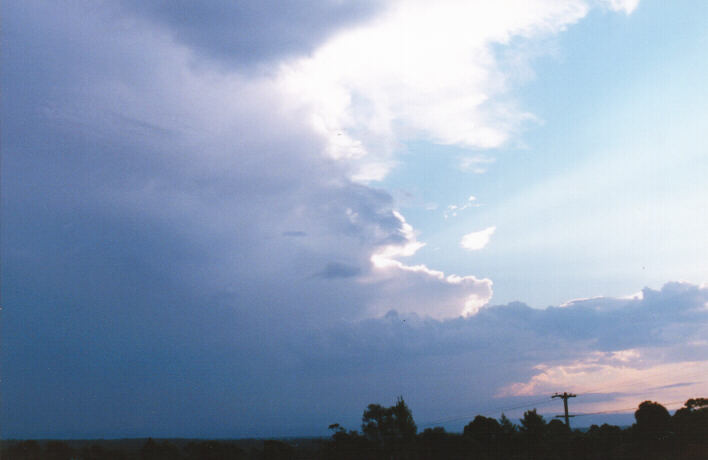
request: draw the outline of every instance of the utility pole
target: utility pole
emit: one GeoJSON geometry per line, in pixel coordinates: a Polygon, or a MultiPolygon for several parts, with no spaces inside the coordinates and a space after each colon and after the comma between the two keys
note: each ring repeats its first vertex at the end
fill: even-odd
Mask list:
{"type": "Polygon", "coordinates": [[[563,399],[564,405],[564,416],[559,415],[555,417],[564,417],[566,426],[570,429],[569,418],[573,415],[569,415],[568,410],[568,398],[576,397],[576,395],[571,393],[563,392],[565,393],[555,393],[551,398],[559,398],[563,399]]]}

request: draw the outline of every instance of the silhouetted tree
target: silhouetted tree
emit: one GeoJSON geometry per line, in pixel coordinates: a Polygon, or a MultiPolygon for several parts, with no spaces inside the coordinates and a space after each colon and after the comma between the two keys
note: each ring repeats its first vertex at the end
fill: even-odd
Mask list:
{"type": "Polygon", "coordinates": [[[667,437],[670,430],[671,418],[670,414],[664,406],[656,402],[650,401],[643,401],[635,412],[636,426],[637,431],[640,437],[644,439],[659,439],[667,437]]]}
{"type": "Polygon", "coordinates": [[[543,417],[537,413],[536,408],[525,412],[523,417],[520,422],[521,422],[520,431],[524,434],[526,438],[533,441],[541,440],[545,432],[546,423],[543,417]]]}
{"type": "Polygon", "coordinates": [[[432,441],[439,441],[447,439],[448,435],[446,431],[443,427],[435,427],[431,428],[426,428],[420,435],[420,439],[432,441]]]}
{"type": "Polygon", "coordinates": [[[362,418],[362,430],[366,438],[380,450],[385,457],[400,458],[407,457],[412,450],[417,430],[412,414],[402,397],[399,397],[395,405],[390,407],[384,407],[378,404],[370,404],[364,412],[362,418]]]}
{"type": "Polygon", "coordinates": [[[521,420],[520,432],[525,443],[525,447],[530,458],[539,458],[542,454],[542,449],[541,442],[544,437],[546,429],[546,423],[542,416],[537,413],[536,408],[525,412],[523,417],[521,420]]]}
{"type": "Polygon", "coordinates": [[[443,456],[447,447],[448,435],[443,427],[435,427],[433,428],[426,428],[418,437],[420,450],[424,457],[425,458],[439,458],[443,456]]]}
{"type": "Polygon", "coordinates": [[[501,433],[502,437],[506,438],[510,438],[515,432],[516,434],[517,429],[516,425],[511,422],[505,415],[506,414],[502,413],[499,421],[501,433]]]}
{"type": "Polygon", "coordinates": [[[399,397],[395,405],[387,408],[377,404],[370,404],[364,412],[362,419],[362,430],[365,435],[370,441],[388,443],[392,441],[409,441],[414,440],[417,430],[412,414],[402,397],[399,397]]]}
{"type": "Polygon", "coordinates": [[[496,451],[498,442],[501,435],[501,427],[496,419],[479,415],[477,415],[473,420],[464,427],[463,436],[474,441],[477,449],[486,452],[486,456],[491,456],[492,451],[496,451]]]}
{"type": "Polygon", "coordinates": [[[545,430],[543,443],[545,447],[545,452],[554,454],[563,458],[570,456],[571,446],[571,430],[565,423],[555,417],[545,426],[545,430]]]}
{"type": "Polygon", "coordinates": [[[482,445],[488,446],[500,437],[502,429],[496,419],[490,417],[486,417],[478,414],[473,420],[464,427],[463,435],[473,439],[482,445]]]}
{"type": "Polygon", "coordinates": [[[693,399],[688,399],[684,406],[690,410],[703,410],[708,409],[708,398],[697,398],[693,399]]]}
{"type": "Polygon", "coordinates": [[[696,398],[687,400],[683,407],[677,410],[672,417],[672,422],[673,428],[682,443],[690,442],[694,443],[703,440],[708,440],[708,398],[696,398]]]}
{"type": "Polygon", "coordinates": [[[363,414],[362,419],[362,431],[368,440],[377,443],[382,442],[386,432],[390,431],[387,409],[379,404],[369,404],[363,414]]]}
{"type": "Polygon", "coordinates": [[[414,421],[411,410],[408,407],[402,397],[399,397],[396,404],[391,409],[394,431],[396,438],[409,441],[415,439],[417,431],[417,427],[414,421]]]}
{"type": "Polygon", "coordinates": [[[369,442],[355,430],[346,431],[339,423],[335,423],[328,426],[332,433],[332,442],[325,446],[325,458],[338,459],[354,459],[358,460],[364,457],[368,449],[369,442]]]}
{"type": "Polygon", "coordinates": [[[587,433],[590,437],[599,439],[612,438],[619,441],[622,430],[619,426],[611,425],[605,423],[601,426],[594,424],[588,429],[587,433]]]}
{"type": "Polygon", "coordinates": [[[502,413],[499,420],[500,431],[499,438],[499,457],[504,459],[513,457],[518,446],[517,440],[518,434],[518,427],[508,419],[504,413],[502,413]]]}
{"type": "Polygon", "coordinates": [[[620,456],[618,452],[620,446],[622,442],[622,429],[617,426],[605,424],[599,426],[594,424],[590,427],[586,434],[588,449],[593,452],[602,455],[603,458],[615,458],[620,456]]]}
{"type": "Polygon", "coordinates": [[[548,435],[552,438],[557,438],[562,437],[570,433],[569,427],[563,422],[557,419],[552,419],[546,426],[546,431],[548,435]]]}

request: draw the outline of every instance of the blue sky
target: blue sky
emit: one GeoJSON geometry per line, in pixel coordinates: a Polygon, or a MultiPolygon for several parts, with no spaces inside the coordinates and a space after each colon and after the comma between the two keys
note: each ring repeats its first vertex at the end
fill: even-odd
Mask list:
{"type": "Polygon", "coordinates": [[[640,286],[660,286],[669,278],[701,283],[708,271],[705,242],[706,220],[692,214],[700,210],[708,189],[700,178],[707,168],[708,156],[701,141],[706,123],[705,60],[701,58],[707,38],[701,14],[693,8],[675,8],[660,2],[648,2],[630,15],[596,11],[545,45],[550,49],[532,62],[534,76],[514,90],[514,94],[537,119],[527,123],[511,145],[485,151],[415,142],[407,144],[405,160],[384,180],[383,187],[399,191],[403,212],[429,245],[417,257],[462,273],[468,270],[495,280],[494,301],[524,300],[537,307],[558,304],[575,297],[631,295],[640,286]],[[497,226],[490,244],[477,254],[461,253],[458,244],[461,233],[497,226]],[[485,156],[484,175],[459,170],[460,157],[485,156]],[[444,219],[448,205],[463,206],[472,195],[479,207],[468,208],[444,219]]]}
{"type": "Polygon", "coordinates": [[[602,0],[472,2],[380,2],[241,2],[179,3],[9,2],[2,3],[2,360],[0,428],[3,437],[223,437],[319,435],[334,421],[355,429],[368,403],[390,404],[403,394],[419,423],[483,414],[517,416],[528,407],[554,414],[553,391],[574,391],[577,413],[624,411],[649,398],[673,408],[708,391],[708,249],[706,124],[706,6],[701,2],[602,0]]]}

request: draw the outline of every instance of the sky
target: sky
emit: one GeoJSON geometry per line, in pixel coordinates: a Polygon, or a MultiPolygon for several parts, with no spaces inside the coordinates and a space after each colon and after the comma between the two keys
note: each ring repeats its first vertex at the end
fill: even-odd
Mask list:
{"type": "Polygon", "coordinates": [[[324,435],[332,422],[355,430],[368,403],[394,404],[399,394],[406,399],[420,428],[441,424],[457,430],[477,414],[517,417],[531,407],[552,418],[562,406],[549,396],[558,390],[579,394],[570,404],[579,425],[606,421],[631,424],[631,411],[648,398],[675,410],[688,398],[708,396],[708,167],[707,4],[701,1],[609,0],[403,1],[188,1],[52,2],[29,0],[1,2],[1,268],[0,435],[5,438],[242,437],[324,435]]]}

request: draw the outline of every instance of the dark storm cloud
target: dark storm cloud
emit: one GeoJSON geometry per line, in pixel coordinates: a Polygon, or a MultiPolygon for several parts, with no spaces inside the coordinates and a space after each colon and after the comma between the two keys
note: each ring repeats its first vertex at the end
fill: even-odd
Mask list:
{"type": "Polygon", "coordinates": [[[361,273],[361,269],[357,267],[352,266],[336,262],[332,262],[327,264],[323,271],[322,271],[317,275],[325,278],[330,279],[343,278],[347,278],[356,276],[361,273]]]}
{"type": "Polygon", "coordinates": [[[381,7],[381,2],[375,0],[353,1],[328,0],[322,1],[301,0],[284,2],[271,0],[261,1],[236,1],[222,0],[206,2],[149,0],[127,2],[123,7],[166,27],[177,40],[193,48],[200,54],[205,54],[238,66],[246,66],[294,54],[307,54],[324,39],[338,29],[369,17],[381,7]]]}
{"type": "MultiPolygon", "coordinates": [[[[168,42],[88,4],[3,3],[3,158],[2,181],[3,391],[2,434],[76,436],[182,430],[167,419],[226,417],[216,400],[237,388],[242,395],[261,400],[276,388],[262,387],[281,363],[279,339],[294,325],[317,319],[360,316],[368,295],[349,285],[335,291],[320,288],[312,276],[336,254],[350,264],[364,263],[370,246],[398,239],[398,222],[390,213],[391,197],[347,182],[339,165],[320,157],[321,143],[301,122],[276,117],[272,89],[234,78],[203,84],[181,69],[185,57],[168,42]],[[320,239],[315,248],[279,236],[295,227],[320,239]],[[368,220],[351,223],[345,209],[351,209],[368,220]]],[[[259,410],[242,401],[224,407],[257,419],[259,410]]],[[[215,426],[208,422],[203,435],[215,426]]]]}
{"type": "MultiPolygon", "coordinates": [[[[611,352],[634,348],[681,346],[687,354],[684,359],[695,359],[691,351],[706,352],[706,345],[698,340],[708,332],[708,288],[682,283],[667,283],[661,290],[643,289],[644,299],[599,298],[559,307],[535,309],[519,302],[483,308],[474,316],[440,320],[390,312],[384,317],[365,320],[322,331],[322,335],[307,338],[307,344],[320,343],[316,348],[324,360],[361,362],[370,365],[372,361],[387,355],[386,349],[395,349],[401,359],[416,359],[422,356],[461,354],[481,352],[480,358],[511,356],[528,364],[541,360],[547,361],[573,359],[589,351],[611,352]],[[611,311],[604,310],[607,303],[615,304],[611,311]],[[694,340],[694,345],[684,345],[694,340]]],[[[330,369],[330,362],[322,364],[322,369],[330,369]]]]}
{"type": "MultiPolygon", "coordinates": [[[[366,316],[376,292],[345,276],[337,283],[314,275],[333,260],[371,275],[370,255],[378,246],[405,242],[388,193],[350,182],[345,168],[322,155],[324,141],[313,133],[300,114],[284,114],[273,82],[189,67],[190,58],[167,37],[93,3],[59,4],[32,1],[2,4],[4,55],[2,81],[3,168],[2,175],[3,397],[2,434],[44,436],[138,435],[142,432],[210,434],[219,425],[225,430],[268,429],[272,413],[249,403],[293,392],[300,384],[299,358],[282,347],[286,338],[310,328],[366,316]],[[282,238],[295,227],[309,238],[282,238]],[[234,412],[242,416],[222,424],[234,412]]],[[[407,294],[396,287],[396,275],[386,280],[388,304],[407,294]]]]}

